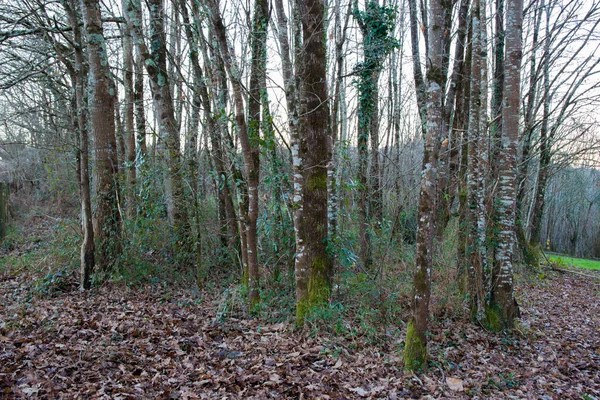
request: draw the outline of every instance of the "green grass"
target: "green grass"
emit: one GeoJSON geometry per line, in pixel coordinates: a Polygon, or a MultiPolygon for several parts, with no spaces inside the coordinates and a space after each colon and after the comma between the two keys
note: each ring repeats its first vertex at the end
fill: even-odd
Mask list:
{"type": "Polygon", "coordinates": [[[564,256],[552,255],[547,256],[550,260],[550,261],[565,265],[570,266],[591,270],[596,270],[600,271],[600,261],[568,257],[564,256]]]}

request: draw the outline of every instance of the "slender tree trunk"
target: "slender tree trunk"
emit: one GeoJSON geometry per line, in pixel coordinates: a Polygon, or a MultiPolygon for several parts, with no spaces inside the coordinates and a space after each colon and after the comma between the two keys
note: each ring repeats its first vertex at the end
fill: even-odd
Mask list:
{"type": "Polygon", "coordinates": [[[331,131],[332,160],[328,172],[328,183],[329,219],[328,226],[330,239],[334,241],[337,235],[338,217],[339,210],[338,205],[338,187],[339,183],[337,179],[338,172],[337,159],[340,124],[344,123],[340,115],[340,103],[342,99],[341,89],[343,84],[343,77],[344,59],[343,48],[346,41],[346,36],[349,19],[351,12],[352,2],[348,2],[348,6],[343,25],[340,10],[341,5],[340,0],[336,0],[335,9],[335,74],[336,74],[330,123],[331,131]]]}
{"type": "MultiPolygon", "coordinates": [[[[123,133],[125,137],[126,151],[125,158],[126,162],[124,166],[126,170],[127,179],[126,192],[126,214],[129,219],[133,218],[136,209],[135,198],[135,191],[136,169],[135,161],[136,157],[136,141],[134,115],[135,102],[134,93],[134,84],[133,77],[134,73],[133,46],[130,28],[125,24],[123,31],[123,73],[124,97],[124,129],[123,133]]],[[[123,4],[124,10],[127,6],[123,4]]]]}
{"type": "Polygon", "coordinates": [[[372,251],[370,233],[370,224],[369,197],[371,193],[368,177],[368,146],[371,114],[364,103],[371,103],[373,94],[372,91],[363,91],[361,94],[358,109],[358,129],[357,133],[358,165],[359,201],[358,207],[359,219],[360,260],[363,266],[366,270],[370,269],[372,262],[372,251]]]}
{"type": "Polygon", "coordinates": [[[354,17],[357,21],[363,36],[363,44],[364,60],[356,66],[358,78],[357,83],[359,96],[358,105],[358,133],[359,172],[358,176],[360,193],[359,208],[359,228],[361,260],[365,268],[369,269],[372,263],[372,255],[370,235],[371,222],[374,220],[381,221],[382,215],[380,184],[379,148],[379,91],[378,82],[384,59],[398,45],[393,38],[393,22],[396,11],[386,6],[380,6],[376,1],[369,1],[365,6],[365,11],[359,11],[355,5],[354,17]],[[369,151],[368,146],[369,136],[371,140],[371,175],[369,180],[369,151]]]}
{"type": "Polygon", "coordinates": [[[527,212],[527,208],[524,201],[526,192],[530,160],[535,127],[534,121],[535,117],[536,101],[536,96],[538,89],[538,74],[536,62],[536,57],[542,12],[544,5],[544,0],[541,0],[539,9],[536,2],[533,4],[535,8],[534,13],[534,27],[532,43],[532,50],[529,81],[529,87],[524,122],[523,137],[520,141],[522,144],[522,149],[518,164],[517,183],[518,187],[516,201],[516,239],[526,264],[535,268],[539,267],[539,256],[535,250],[529,244],[526,233],[527,229],[526,218],[527,212]]]}
{"type": "Polygon", "coordinates": [[[6,235],[8,228],[8,206],[10,194],[9,187],[8,183],[4,182],[0,182],[0,239],[3,239],[6,235]]]}
{"type": "Polygon", "coordinates": [[[136,127],[136,144],[137,148],[136,155],[136,168],[139,170],[147,156],[146,131],[146,124],[144,102],[144,88],[143,61],[141,56],[136,54],[134,62],[134,72],[135,76],[134,89],[135,119],[136,127]]]}
{"type": "Polygon", "coordinates": [[[543,63],[544,86],[543,99],[543,114],[542,123],[540,131],[540,156],[537,179],[534,195],[533,215],[531,222],[531,228],[530,247],[537,251],[541,248],[540,244],[540,240],[542,220],[545,208],[545,195],[551,160],[551,137],[548,133],[550,113],[550,63],[549,59],[552,36],[550,29],[550,9],[546,10],[546,22],[545,55],[543,63]]]}
{"type": "Polygon", "coordinates": [[[303,163],[302,206],[300,213],[299,226],[304,242],[297,251],[296,262],[296,323],[302,325],[306,317],[314,307],[327,302],[330,296],[332,263],[327,251],[328,218],[327,213],[327,166],[331,158],[331,153],[328,123],[329,119],[329,109],[326,72],[326,29],[324,4],[318,0],[296,1],[301,20],[303,45],[302,52],[297,55],[301,57],[299,74],[302,82],[302,99],[299,155],[303,163]]]}
{"type": "MultiPolygon", "coordinates": [[[[439,207],[437,237],[441,238],[450,218],[450,209],[457,193],[459,161],[459,157],[461,142],[461,133],[453,129],[456,114],[461,112],[460,108],[464,99],[456,99],[458,91],[464,94],[463,86],[465,65],[464,67],[465,40],[467,32],[467,19],[470,0],[461,0],[458,12],[458,24],[454,55],[453,71],[448,84],[448,91],[444,106],[444,125],[442,133],[441,157],[445,163],[439,167],[444,172],[439,177],[438,203],[439,207]]],[[[450,23],[447,19],[450,13],[446,12],[446,25],[450,23]]]]}
{"type": "MultiPolygon", "coordinates": [[[[194,91],[200,102],[203,109],[206,126],[212,149],[211,153],[216,171],[216,186],[225,212],[221,211],[223,228],[228,233],[227,243],[233,253],[239,254],[239,235],[237,227],[237,218],[233,202],[227,169],[225,165],[225,158],[218,125],[213,110],[203,71],[200,65],[198,44],[201,40],[199,32],[201,27],[195,16],[192,23],[185,1],[179,0],[179,5],[184,25],[185,32],[190,49],[189,55],[194,77],[194,91]]],[[[197,5],[193,2],[192,9],[194,16],[198,14],[197,5]]]]}
{"type": "Polygon", "coordinates": [[[260,148],[261,106],[266,107],[262,104],[261,88],[266,86],[266,44],[269,13],[267,0],[256,0],[250,41],[252,56],[248,105],[248,132],[249,148],[244,150],[244,155],[247,165],[248,191],[248,216],[247,220],[248,244],[248,269],[250,304],[254,307],[259,301],[259,281],[257,224],[258,216],[259,196],[258,191],[260,167],[260,148]]]}
{"type": "Polygon", "coordinates": [[[494,68],[493,85],[491,103],[491,117],[490,130],[492,141],[492,153],[490,159],[492,163],[492,179],[496,181],[499,173],[495,167],[501,148],[502,122],[502,111],[504,84],[504,52],[505,48],[504,43],[505,39],[504,18],[504,10],[505,0],[496,0],[495,21],[494,48],[494,68]]]}
{"type": "MultiPolygon", "coordinates": [[[[116,263],[121,250],[120,243],[121,226],[120,215],[117,208],[118,190],[117,180],[118,166],[114,119],[116,95],[116,90],[111,80],[98,0],[81,0],[80,4],[86,33],[89,71],[89,91],[88,104],[90,116],[89,126],[94,139],[94,151],[95,155],[94,182],[96,194],[95,208],[93,216],[93,230],[96,241],[96,264],[102,271],[106,271],[116,263]]],[[[82,282],[85,288],[88,277],[84,276],[82,282]]],[[[87,170],[83,166],[82,175],[87,170]]]]}
{"type": "MultiPolygon", "coordinates": [[[[427,129],[426,123],[427,123],[426,114],[427,110],[426,97],[427,97],[425,80],[422,73],[419,46],[419,27],[417,17],[417,7],[416,0],[408,0],[409,6],[411,41],[411,45],[413,60],[413,72],[415,84],[418,110],[421,121],[421,125],[424,136],[427,129]]],[[[426,40],[426,47],[428,47],[428,40],[426,40]]],[[[424,29],[427,29],[426,24],[424,29]]]]}
{"type": "Polygon", "coordinates": [[[426,132],[419,200],[418,217],[416,259],[416,269],[413,282],[413,289],[412,310],[407,329],[404,354],[405,368],[409,370],[417,370],[426,367],[427,353],[427,338],[429,311],[429,304],[431,289],[431,278],[433,239],[435,226],[437,187],[437,157],[436,150],[442,125],[443,109],[443,95],[442,88],[444,83],[442,73],[443,49],[442,35],[443,19],[443,8],[440,0],[432,0],[429,6],[429,10],[431,17],[431,24],[428,28],[429,37],[428,48],[427,81],[427,89],[426,132]]]}
{"type": "Polygon", "coordinates": [[[517,148],[519,136],[520,75],[522,55],[522,44],[521,37],[522,33],[523,5],[522,0],[508,0],[506,18],[504,85],[504,99],[502,113],[502,150],[498,158],[499,170],[499,181],[497,199],[498,232],[496,241],[495,262],[492,279],[492,291],[490,311],[495,312],[496,316],[493,320],[497,321],[495,329],[512,329],[517,310],[514,298],[513,265],[512,257],[515,238],[514,234],[516,210],[515,208],[517,184],[516,180],[517,158],[517,148]]]}
{"type": "Polygon", "coordinates": [[[467,237],[470,230],[469,224],[468,189],[467,180],[469,148],[469,119],[471,86],[471,72],[473,40],[472,39],[472,29],[468,28],[467,45],[463,70],[464,74],[460,80],[457,90],[455,112],[453,123],[454,131],[458,136],[460,143],[453,144],[453,146],[461,145],[460,152],[460,164],[458,174],[459,226],[457,251],[458,265],[458,279],[461,292],[466,294],[468,286],[468,272],[467,267],[469,263],[467,251],[467,237]]]}
{"type": "Polygon", "coordinates": [[[259,172],[258,170],[259,152],[257,136],[259,132],[254,133],[246,123],[245,108],[243,98],[243,91],[238,68],[235,64],[233,51],[227,42],[226,29],[220,16],[218,0],[208,0],[208,9],[215,35],[233,90],[233,96],[235,108],[235,117],[240,141],[245,162],[246,173],[245,177],[248,189],[246,204],[247,208],[242,204],[243,214],[246,220],[244,232],[246,245],[249,292],[249,299],[251,306],[257,305],[259,301],[259,286],[256,223],[258,212],[258,192],[257,194],[259,172]]]}
{"type": "Polygon", "coordinates": [[[486,65],[487,61],[486,50],[487,46],[485,31],[485,5],[479,0],[475,0],[473,7],[472,17],[473,43],[471,75],[470,116],[468,133],[469,150],[468,185],[469,221],[470,227],[467,248],[470,248],[468,274],[471,317],[476,321],[483,321],[485,306],[484,285],[484,272],[487,259],[485,242],[486,230],[485,190],[486,160],[487,144],[486,139],[487,115],[486,111],[487,99],[487,72],[486,65]]]}
{"type": "Polygon", "coordinates": [[[85,290],[91,287],[91,276],[95,263],[95,252],[89,172],[89,134],[88,130],[85,88],[87,80],[87,68],[84,53],[80,23],[81,19],[76,0],[63,0],[63,4],[73,30],[74,58],[73,84],[75,92],[75,119],[74,123],[79,136],[79,144],[78,167],[80,191],[81,220],[83,235],[83,239],[80,251],[80,287],[85,290]]]}
{"type": "MultiPolygon", "coordinates": [[[[282,66],[282,71],[284,80],[286,101],[288,116],[288,125],[290,133],[292,156],[292,175],[293,191],[292,204],[295,238],[296,257],[294,259],[294,265],[297,266],[299,261],[303,261],[302,255],[299,251],[304,245],[303,233],[300,229],[300,220],[302,209],[302,189],[303,185],[302,166],[302,161],[299,148],[300,142],[299,133],[298,129],[300,112],[299,108],[298,77],[294,73],[294,67],[291,60],[291,48],[288,33],[288,21],[284,9],[283,0],[275,0],[275,7],[277,15],[278,27],[278,37],[280,46],[282,66]]],[[[298,55],[299,51],[296,51],[296,61],[298,61],[298,55]]],[[[291,26],[295,27],[295,23],[291,26]]]]}
{"type": "Polygon", "coordinates": [[[380,123],[379,96],[378,84],[379,80],[380,72],[378,71],[372,75],[373,85],[375,89],[373,96],[373,108],[369,126],[370,133],[371,155],[370,173],[371,181],[370,186],[372,191],[370,199],[370,203],[369,210],[371,218],[370,219],[376,223],[381,223],[383,216],[382,194],[381,190],[380,163],[379,144],[380,146],[379,127],[380,123]]]}

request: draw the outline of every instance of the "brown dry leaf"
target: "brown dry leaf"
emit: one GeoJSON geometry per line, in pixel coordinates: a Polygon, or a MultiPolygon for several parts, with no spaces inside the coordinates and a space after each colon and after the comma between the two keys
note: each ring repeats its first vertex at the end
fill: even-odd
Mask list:
{"type": "Polygon", "coordinates": [[[446,382],[450,390],[460,392],[464,391],[463,380],[458,378],[446,377],[446,382]]]}

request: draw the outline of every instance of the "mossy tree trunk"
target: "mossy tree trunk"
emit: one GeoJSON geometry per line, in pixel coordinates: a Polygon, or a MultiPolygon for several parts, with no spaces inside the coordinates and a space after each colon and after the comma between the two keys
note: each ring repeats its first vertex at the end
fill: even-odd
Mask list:
{"type": "MultiPolygon", "coordinates": [[[[93,213],[93,229],[95,241],[96,259],[96,265],[105,272],[115,264],[120,254],[121,248],[120,238],[121,232],[121,218],[118,209],[118,187],[117,183],[118,167],[114,117],[116,97],[116,89],[111,79],[105,42],[103,32],[99,1],[95,0],[81,0],[80,5],[86,34],[89,71],[88,81],[89,93],[88,97],[89,119],[89,125],[94,141],[95,166],[93,170],[95,190],[96,195],[93,213]]],[[[83,167],[82,173],[86,172],[83,167]]]]}
{"type": "Polygon", "coordinates": [[[301,20],[303,45],[300,53],[301,109],[302,122],[299,126],[300,131],[299,156],[302,163],[302,182],[301,186],[302,206],[299,213],[298,228],[303,239],[301,247],[297,249],[295,268],[296,276],[296,319],[298,325],[302,325],[306,317],[314,307],[324,304],[329,300],[330,293],[332,265],[327,249],[328,231],[327,166],[331,158],[329,131],[329,110],[326,68],[326,37],[325,8],[322,2],[318,0],[296,1],[296,6],[301,20]]]}
{"type": "MultiPolygon", "coordinates": [[[[242,222],[238,215],[243,214],[241,204],[237,203],[240,207],[236,209],[234,201],[237,189],[244,191],[244,179],[239,166],[231,135],[228,128],[229,121],[227,107],[229,95],[225,65],[223,59],[218,54],[218,49],[214,48],[210,51],[204,46],[200,46],[206,60],[210,60],[213,69],[205,68],[210,75],[212,83],[212,89],[215,94],[208,98],[213,104],[216,129],[209,130],[211,145],[213,149],[213,153],[218,159],[215,164],[221,173],[220,177],[223,181],[223,194],[225,198],[225,207],[231,247],[243,270],[248,265],[246,239],[242,222]]],[[[200,12],[197,8],[198,3],[192,3],[195,25],[200,27],[200,12]]],[[[207,42],[202,36],[202,30],[198,28],[197,32],[203,42],[207,42]]],[[[213,36],[212,30],[209,30],[209,36],[213,36]]]]}
{"type": "Polygon", "coordinates": [[[495,257],[495,264],[493,270],[491,303],[489,307],[490,313],[496,314],[494,328],[499,329],[512,329],[517,310],[514,302],[513,253],[515,238],[514,233],[516,212],[517,168],[517,148],[519,137],[520,74],[522,55],[522,33],[523,5],[522,0],[509,0],[507,4],[505,48],[504,90],[504,99],[502,113],[502,133],[501,150],[498,161],[499,165],[499,185],[495,204],[498,218],[495,257]]]}
{"type": "Polygon", "coordinates": [[[429,311],[429,303],[431,291],[431,279],[433,239],[435,232],[436,200],[437,194],[437,163],[439,147],[438,143],[442,127],[443,107],[443,76],[442,72],[443,58],[443,43],[442,39],[444,22],[442,4],[440,0],[431,0],[429,8],[431,19],[428,28],[428,57],[426,81],[426,133],[423,158],[418,211],[417,243],[416,256],[416,269],[413,280],[413,292],[411,314],[408,324],[404,355],[405,370],[418,370],[426,367],[427,357],[427,338],[429,311]]]}

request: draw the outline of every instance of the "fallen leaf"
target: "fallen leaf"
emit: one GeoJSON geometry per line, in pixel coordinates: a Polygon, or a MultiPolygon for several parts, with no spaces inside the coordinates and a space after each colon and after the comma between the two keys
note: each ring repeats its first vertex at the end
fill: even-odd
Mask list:
{"type": "Polygon", "coordinates": [[[446,382],[450,390],[461,392],[464,390],[463,384],[463,380],[462,380],[458,378],[446,377],[446,382]]]}

